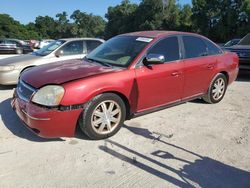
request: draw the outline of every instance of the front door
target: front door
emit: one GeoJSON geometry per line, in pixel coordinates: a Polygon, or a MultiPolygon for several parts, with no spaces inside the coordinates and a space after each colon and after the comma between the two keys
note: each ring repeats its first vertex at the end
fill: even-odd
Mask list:
{"type": "Polygon", "coordinates": [[[137,112],[148,110],[168,104],[175,102],[180,101],[183,88],[183,64],[180,58],[180,53],[178,39],[176,36],[163,39],[156,43],[146,54],[155,54],[164,55],[165,59],[165,63],[156,65],[144,66],[135,69],[138,94],[137,108],[137,112]]]}

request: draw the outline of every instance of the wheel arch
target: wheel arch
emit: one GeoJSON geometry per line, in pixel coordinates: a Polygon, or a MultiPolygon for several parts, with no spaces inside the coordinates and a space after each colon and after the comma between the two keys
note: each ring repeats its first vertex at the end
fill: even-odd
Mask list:
{"type": "Polygon", "coordinates": [[[220,71],[222,72],[218,72],[225,75],[227,80],[227,85],[229,81],[229,76],[228,72],[224,71],[220,71]]]}
{"type": "Polygon", "coordinates": [[[26,67],[21,70],[20,74],[27,70],[28,69],[35,67],[37,67],[35,65],[31,65],[31,66],[26,67]]]}
{"type": "Polygon", "coordinates": [[[130,112],[131,112],[130,108],[130,104],[128,99],[123,93],[116,91],[106,91],[99,94],[109,93],[111,93],[115,94],[120,97],[123,101],[126,107],[126,120],[129,119],[130,119],[130,114],[131,116],[130,112]]]}

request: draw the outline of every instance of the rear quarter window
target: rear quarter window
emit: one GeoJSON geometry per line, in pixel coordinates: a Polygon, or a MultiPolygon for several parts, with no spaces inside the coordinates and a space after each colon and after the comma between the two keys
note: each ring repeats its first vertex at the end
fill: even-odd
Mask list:
{"type": "Polygon", "coordinates": [[[215,55],[223,53],[221,52],[223,51],[211,42],[205,39],[203,39],[203,40],[207,46],[209,56],[210,55],[215,55]]]}

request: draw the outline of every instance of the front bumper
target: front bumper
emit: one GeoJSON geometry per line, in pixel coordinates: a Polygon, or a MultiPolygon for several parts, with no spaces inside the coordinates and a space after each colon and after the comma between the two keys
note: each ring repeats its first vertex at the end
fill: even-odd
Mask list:
{"type": "Polygon", "coordinates": [[[5,71],[0,71],[0,84],[3,85],[12,85],[17,84],[20,72],[19,70],[11,70],[13,71],[9,71],[3,72],[5,71]]]}
{"type": "Polygon", "coordinates": [[[19,117],[28,128],[33,132],[39,136],[45,138],[71,137],[75,136],[75,131],[78,119],[83,109],[79,109],[63,111],[60,111],[56,109],[49,109],[41,107],[29,102],[26,102],[19,98],[14,95],[11,103],[12,107],[16,112],[19,117]]]}

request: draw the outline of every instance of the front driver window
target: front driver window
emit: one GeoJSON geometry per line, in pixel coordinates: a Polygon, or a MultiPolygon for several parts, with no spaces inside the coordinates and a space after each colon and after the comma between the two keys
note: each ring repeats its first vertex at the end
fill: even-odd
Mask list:
{"type": "Polygon", "coordinates": [[[180,59],[179,46],[178,42],[178,38],[176,37],[168,37],[168,38],[161,40],[149,50],[148,54],[155,54],[164,55],[165,58],[165,62],[168,62],[178,60],[180,59]]]}
{"type": "Polygon", "coordinates": [[[72,41],[74,42],[70,42],[68,43],[59,50],[62,50],[63,52],[62,56],[63,54],[63,56],[70,55],[74,55],[83,54],[83,41],[72,41]]]}

